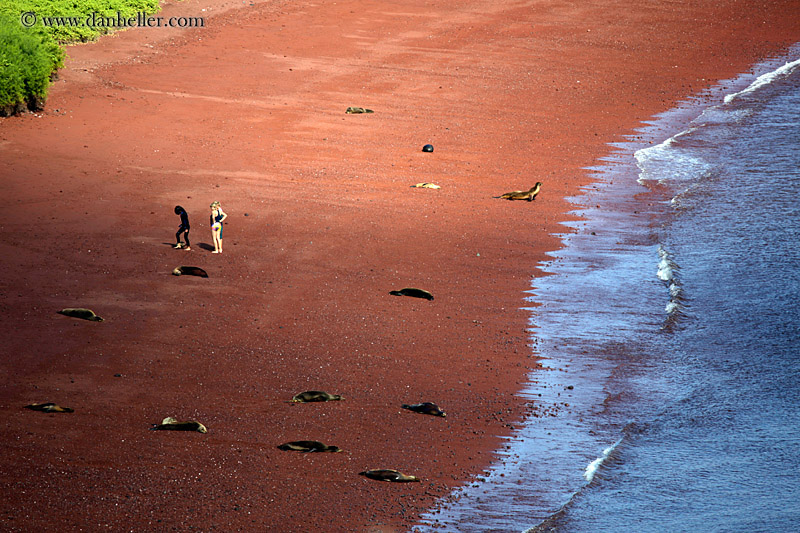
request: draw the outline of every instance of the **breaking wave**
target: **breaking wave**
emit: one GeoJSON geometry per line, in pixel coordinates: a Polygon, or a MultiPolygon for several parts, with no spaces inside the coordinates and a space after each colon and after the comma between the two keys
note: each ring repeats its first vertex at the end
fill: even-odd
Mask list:
{"type": "Polygon", "coordinates": [[[800,59],[790,62],[788,62],[782,66],[770,72],[761,75],[746,88],[744,90],[727,95],[724,98],[724,103],[729,103],[740,96],[751,93],[765,85],[767,85],[778,79],[784,78],[792,73],[800,64],[800,59]]]}

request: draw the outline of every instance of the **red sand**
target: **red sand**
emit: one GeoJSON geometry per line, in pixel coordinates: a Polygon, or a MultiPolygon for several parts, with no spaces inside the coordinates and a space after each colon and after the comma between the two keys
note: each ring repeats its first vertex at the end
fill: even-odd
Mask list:
{"type": "Polygon", "coordinates": [[[424,510],[487,467],[500,440],[530,407],[515,395],[537,361],[530,340],[526,296],[536,264],[560,244],[553,236],[569,205],[563,200],[589,181],[586,171],[615,141],[649,117],[799,40],[800,5],[795,1],[671,2],[574,2],[417,1],[257,2],[201,0],[168,6],[162,15],[206,16],[204,29],[137,29],[74,48],[44,112],[0,121],[0,191],[3,196],[1,310],[5,333],[0,392],[0,531],[176,531],[372,531],[407,530],[424,510]],[[229,214],[222,256],[209,253],[208,204],[218,199],[229,214]],[[372,481],[356,475],[365,468],[395,468],[423,478],[420,484],[397,485],[372,481]],[[278,443],[309,438],[341,446],[342,454],[299,454],[277,450],[278,443]],[[192,252],[169,248],[178,224],[173,205],[185,206],[192,220],[192,252]],[[168,415],[204,422],[209,434],[147,431],[168,415]],[[342,393],[344,402],[292,405],[285,400],[307,388],[342,393]],[[500,193],[529,187],[543,180],[543,191],[534,203],[493,200],[500,193]],[[435,401],[449,413],[446,420],[403,411],[401,403],[435,401]],[[95,324],[55,314],[62,307],[90,307],[107,320],[95,324]],[[75,408],[75,414],[42,414],[21,407],[44,400],[75,408]],[[436,295],[432,302],[387,294],[405,286],[422,287],[436,295]],[[173,277],[170,270],[181,264],[204,267],[210,279],[173,277]],[[373,108],[374,115],[345,115],[350,105],[373,108]],[[440,191],[409,188],[421,180],[440,184],[440,191]],[[436,146],[433,154],[420,152],[426,142],[436,146]]]}

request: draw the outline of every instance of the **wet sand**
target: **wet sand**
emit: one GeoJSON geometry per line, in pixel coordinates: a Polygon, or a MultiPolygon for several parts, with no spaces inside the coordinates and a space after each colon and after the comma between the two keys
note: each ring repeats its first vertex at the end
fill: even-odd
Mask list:
{"type": "Polygon", "coordinates": [[[53,86],[45,113],[0,119],[0,190],[4,205],[0,313],[6,332],[0,370],[0,529],[10,531],[70,530],[201,531],[403,531],[450,489],[479,475],[511,428],[536,408],[514,395],[538,363],[529,330],[527,293],[537,263],[560,244],[549,234],[562,231],[570,196],[591,180],[585,170],[642,121],[800,40],[797,2],[737,2],[716,8],[700,1],[675,4],[601,1],[590,4],[519,2],[246,2],[204,0],[168,5],[162,16],[205,16],[205,28],[133,30],[69,49],[67,66],[53,86]],[[217,199],[227,213],[223,255],[212,255],[208,205],[217,199]],[[423,482],[399,485],[372,481],[357,474],[367,468],[393,468],[421,477],[423,482]],[[276,449],[290,440],[318,440],[343,448],[339,454],[300,454],[276,449]],[[171,249],[179,219],[171,212],[177,203],[188,209],[193,251],[171,249]],[[147,431],[166,416],[202,421],[209,433],[147,431]],[[290,405],[292,394],[311,389],[341,393],[344,402],[290,405]],[[493,199],[503,192],[530,188],[538,180],[545,184],[534,203],[493,199]],[[407,412],[401,404],[433,400],[449,413],[445,419],[407,412]],[[99,324],[56,314],[65,307],[89,307],[106,319],[99,324]],[[76,409],[72,414],[43,414],[22,407],[46,400],[76,409]],[[405,286],[430,290],[434,301],[388,295],[405,286]],[[170,275],[178,264],[203,267],[209,279],[170,275]],[[369,107],[374,114],[345,115],[347,106],[369,107]],[[409,187],[423,181],[438,183],[439,191],[409,187]]]}

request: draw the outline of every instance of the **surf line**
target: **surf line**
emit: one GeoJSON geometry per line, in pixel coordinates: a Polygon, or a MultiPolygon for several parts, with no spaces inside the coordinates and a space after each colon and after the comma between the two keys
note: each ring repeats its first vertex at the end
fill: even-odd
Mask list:
{"type": "Polygon", "coordinates": [[[587,485],[591,484],[597,471],[608,459],[615,451],[622,441],[624,437],[621,438],[611,446],[605,448],[602,455],[587,465],[584,474],[584,478],[587,482],[587,485]]]}
{"type": "Polygon", "coordinates": [[[773,71],[760,75],[750,86],[738,92],[727,95],[724,98],[724,103],[728,103],[742,95],[752,92],[764,85],[771,83],[775,80],[790,75],[800,64],[800,59],[789,62],[778,68],[773,71]]]}
{"type": "MultiPolygon", "coordinates": [[[[557,511],[537,525],[524,531],[523,533],[543,533],[552,531],[557,525],[560,518],[563,517],[578,495],[591,485],[598,470],[610,459],[616,456],[616,451],[624,439],[624,435],[612,445],[604,449],[600,456],[588,464],[584,472],[584,478],[587,482],[573,493],[570,496],[567,502],[557,511]]],[[[622,431],[624,432],[630,425],[629,425],[622,431]]]]}

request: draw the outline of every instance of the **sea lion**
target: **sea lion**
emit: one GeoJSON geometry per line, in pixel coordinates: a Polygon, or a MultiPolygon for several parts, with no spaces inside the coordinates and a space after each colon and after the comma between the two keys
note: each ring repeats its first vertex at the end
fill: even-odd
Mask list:
{"type": "Polygon", "coordinates": [[[494,198],[499,198],[511,200],[524,200],[531,201],[535,199],[539,192],[543,183],[537,182],[532,188],[527,191],[515,191],[509,192],[494,198]]]}
{"type": "Polygon", "coordinates": [[[52,402],[46,402],[44,403],[36,403],[24,406],[25,408],[33,410],[38,411],[49,413],[70,413],[74,412],[74,409],[66,407],[62,407],[52,402]]]}
{"type": "Polygon", "coordinates": [[[375,480],[393,482],[419,482],[420,480],[418,477],[404,474],[396,470],[390,469],[374,469],[361,472],[358,474],[375,480]]]}
{"type": "Polygon", "coordinates": [[[104,319],[94,313],[92,310],[84,308],[66,308],[58,311],[58,313],[66,316],[92,321],[102,322],[104,319]]]}
{"type": "Polygon", "coordinates": [[[152,430],[161,430],[184,431],[196,431],[204,434],[208,432],[207,428],[201,423],[194,421],[179,422],[178,420],[173,417],[165,417],[160,424],[153,424],[152,430]]]}
{"type": "Polygon", "coordinates": [[[332,394],[322,391],[305,391],[297,394],[292,398],[291,402],[315,402],[336,401],[345,399],[341,396],[336,394],[332,394]]]}
{"type": "Polygon", "coordinates": [[[318,441],[292,441],[279,445],[278,448],[285,451],[297,451],[306,453],[311,452],[328,452],[337,453],[343,451],[338,446],[326,445],[318,441]]]}
{"type": "Polygon", "coordinates": [[[422,403],[409,405],[403,403],[402,408],[418,413],[425,414],[442,417],[446,417],[446,413],[439,408],[436,404],[429,402],[424,402],[422,403]]]}
{"type": "Polygon", "coordinates": [[[179,266],[172,271],[172,274],[178,276],[183,275],[187,275],[196,276],[204,278],[208,278],[207,272],[201,268],[192,266],[179,266]]]}
{"type": "Polygon", "coordinates": [[[427,144],[423,146],[422,151],[425,152],[430,153],[434,151],[434,149],[433,145],[429,144],[427,144]]]}
{"type": "Polygon", "coordinates": [[[368,109],[361,107],[357,107],[351,106],[346,109],[346,113],[349,114],[357,114],[370,113],[374,113],[374,111],[370,109],[368,109]]]}
{"type": "Polygon", "coordinates": [[[433,295],[429,292],[425,290],[416,288],[404,288],[398,291],[397,290],[389,291],[391,295],[403,296],[407,296],[426,299],[430,301],[434,299],[433,295]]]}
{"type": "Polygon", "coordinates": [[[440,186],[433,183],[427,182],[422,182],[411,186],[413,188],[423,188],[436,189],[440,189],[441,187],[440,186]]]}

